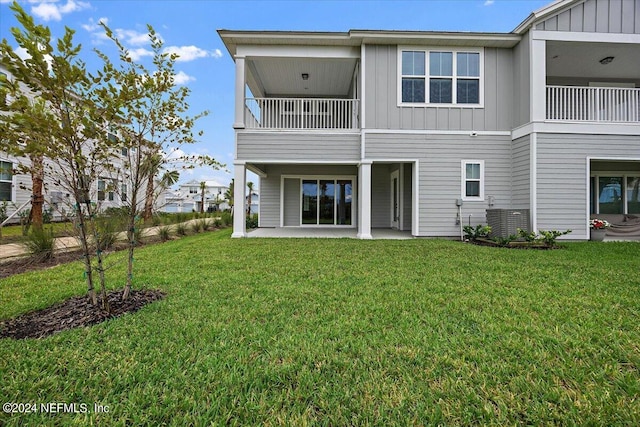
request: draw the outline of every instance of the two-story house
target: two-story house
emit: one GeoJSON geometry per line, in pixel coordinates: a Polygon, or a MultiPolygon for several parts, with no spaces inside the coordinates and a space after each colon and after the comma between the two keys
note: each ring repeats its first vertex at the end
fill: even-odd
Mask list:
{"type": "MultiPolygon", "coordinates": [[[[235,62],[235,200],[243,200],[247,169],[260,176],[260,227],[355,227],[358,238],[372,238],[371,228],[409,230],[413,236],[459,237],[461,224],[485,222],[487,209],[521,209],[527,213],[531,229],[572,229],[571,239],[589,239],[589,219],[595,215],[616,215],[621,220],[640,211],[640,0],[560,0],[535,11],[510,33],[351,30],[347,32],[217,31],[235,62]]],[[[233,237],[246,236],[244,217],[235,216],[233,237]]]]}

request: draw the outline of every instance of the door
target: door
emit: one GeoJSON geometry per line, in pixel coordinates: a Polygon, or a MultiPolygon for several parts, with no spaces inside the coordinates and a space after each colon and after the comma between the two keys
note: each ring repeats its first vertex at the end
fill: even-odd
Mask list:
{"type": "Polygon", "coordinates": [[[391,204],[391,228],[395,229],[399,229],[400,207],[400,188],[399,171],[397,170],[391,173],[391,198],[390,196],[391,204]]]}

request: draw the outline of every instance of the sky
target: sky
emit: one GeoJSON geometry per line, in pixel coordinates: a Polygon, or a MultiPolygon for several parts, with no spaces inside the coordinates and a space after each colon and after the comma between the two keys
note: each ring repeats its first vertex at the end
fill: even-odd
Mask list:
{"type": "MultiPolygon", "coordinates": [[[[90,70],[101,64],[93,50],[98,49],[115,59],[115,50],[96,23],[103,21],[109,26],[128,49],[133,59],[150,66],[147,24],[151,25],[162,38],[168,51],[181,55],[176,65],[176,83],[187,85],[191,92],[189,99],[191,116],[208,110],[209,115],[197,121],[195,130],[204,132],[196,143],[181,148],[187,154],[206,154],[227,165],[226,170],[198,168],[181,172],[180,184],[191,180],[213,181],[227,186],[233,177],[234,139],[233,121],[234,103],[234,63],[217,33],[217,29],[240,30],[344,31],[352,29],[494,32],[510,32],[532,12],[548,4],[552,0],[399,0],[289,0],[285,1],[249,0],[224,1],[202,0],[20,0],[22,7],[33,16],[36,22],[50,27],[53,38],[63,35],[65,26],[75,30],[74,41],[83,45],[82,56],[90,70]]],[[[8,40],[16,48],[10,29],[18,25],[9,7],[12,0],[0,0],[0,38],[8,40]]],[[[259,178],[250,174],[248,180],[257,183],[259,178]]]]}

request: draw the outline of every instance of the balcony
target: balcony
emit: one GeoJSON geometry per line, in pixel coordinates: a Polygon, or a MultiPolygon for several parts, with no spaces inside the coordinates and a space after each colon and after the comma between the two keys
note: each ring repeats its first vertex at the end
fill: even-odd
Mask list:
{"type": "Polygon", "coordinates": [[[246,98],[244,123],[246,129],[297,130],[359,130],[359,99],[281,98],[246,98]]]}
{"type": "Polygon", "coordinates": [[[636,88],[579,87],[575,86],[546,86],[546,120],[553,121],[594,122],[621,123],[640,123],[640,89],[636,88]]]}

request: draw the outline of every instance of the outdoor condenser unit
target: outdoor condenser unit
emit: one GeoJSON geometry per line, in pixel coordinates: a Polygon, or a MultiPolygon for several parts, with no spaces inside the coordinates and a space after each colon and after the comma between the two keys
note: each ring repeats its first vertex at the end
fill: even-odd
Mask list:
{"type": "Polygon", "coordinates": [[[492,230],[490,234],[491,237],[507,237],[510,235],[518,235],[517,229],[519,228],[530,232],[530,213],[529,209],[487,209],[486,214],[487,222],[491,229],[492,230]]]}

